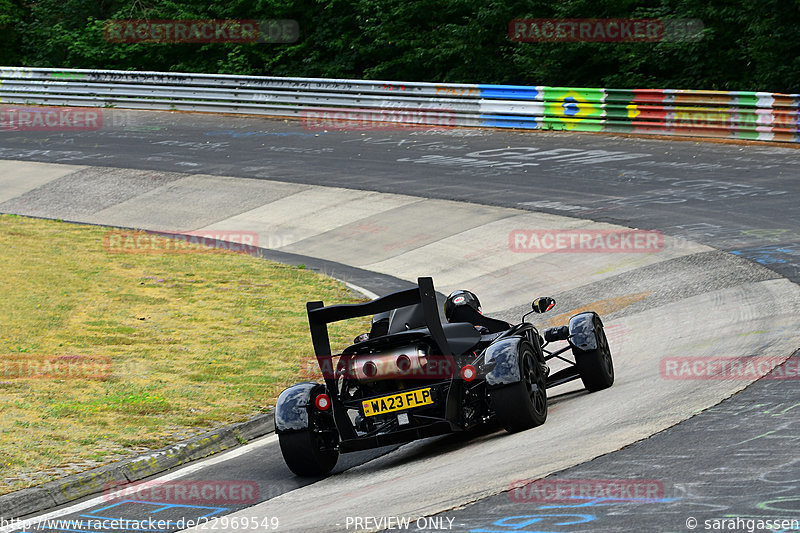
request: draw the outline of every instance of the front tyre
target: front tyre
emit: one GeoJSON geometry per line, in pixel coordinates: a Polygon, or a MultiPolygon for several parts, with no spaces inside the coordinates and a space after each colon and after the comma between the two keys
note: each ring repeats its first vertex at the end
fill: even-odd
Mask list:
{"type": "Polygon", "coordinates": [[[520,369],[520,382],[489,390],[494,410],[501,425],[509,432],[517,432],[533,428],[541,425],[545,422],[547,415],[546,372],[543,364],[539,360],[529,344],[524,343],[520,345],[518,362],[520,369]]]}
{"type": "Polygon", "coordinates": [[[593,350],[584,351],[573,346],[572,351],[576,361],[576,365],[582,381],[585,387],[590,393],[608,388],[614,383],[614,371],[611,351],[599,317],[594,317],[594,329],[597,347],[593,350]]]}
{"type": "Polygon", "coordinates": [[[339,452],[329,448],[321,434],[310,430],[299,431],[279,434],[278,437],[281,451],[286,464],[292,472],[299,476],[308,477],[317,477],[326,475],[333,469],[338,460],[339,452]]]}

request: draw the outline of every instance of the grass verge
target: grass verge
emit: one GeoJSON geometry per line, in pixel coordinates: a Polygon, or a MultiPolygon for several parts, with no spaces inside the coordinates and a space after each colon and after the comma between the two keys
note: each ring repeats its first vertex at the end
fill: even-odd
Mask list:
{"type": "MultiPolygon", "coordinates": [[[[0,312],[0,495],[168,444],[215,427],[244,420],[269,408],[282,389],[298,380],[313,357],[305,312],[305,301],[321,299],[327,304],[361,302],[341,283],[309,271],[231,252],[195,253],[108,253],[103,241],[109,229],[0,214],[0,269],[3,279],[0,312]]],[[[332,345],[346,344],[357,332],[347,323],[331,328],[332,345]]]]}

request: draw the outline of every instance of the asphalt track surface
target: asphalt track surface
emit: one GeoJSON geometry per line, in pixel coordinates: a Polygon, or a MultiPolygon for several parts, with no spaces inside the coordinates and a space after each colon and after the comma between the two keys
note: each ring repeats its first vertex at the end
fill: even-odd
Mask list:
{"type": "MultiPolygon", "coordinates": [[[[475,130],[318,132],[304,129],[298,124],[255,119],[184,114],[119,112],[101,131],[80,133],[2,132],[0,159],[235,176],[405,194],[545,212],[648,229],[699,242],[755,262],[795,282],[800,281],[800,212],[797,207],[800,152],[793,148],[568,134],[517,133],[475,130]]],[[[555,477],[573,480],[654,480],[660,491],[652,498],[595,499],[552,503],[513,490],[440,515],[442,527],[462,531],[593,531],[597,530],[688,531],[685,521],[690,515],[701,521],[713,518],[800,518],[800,461],[797,457],[800,400],[796,381],[761,380],[739,394],[668,430],[623,449],[558,473],[555,477]]],[[[279,455],[260,453],[256,464],[246,457],[209,467],[183,479],[265,479],[258,493],[263,500],[308,484],[288,474],[279,455]]],[[[418,454],[433,456],[450,448],[468,447],[469,438],[450,437],[427,444],[418,454]]],[[[337,472],[376,456],[343,457],[337,472]]],[[[85,519],[99,514],[102,504],[77,513],[85,519]]],[[[164,510],[162,516],[186,517],[186,510],[164,510]]],[[[535,460],[536,449],[523,449],[520,454],[535,460]]],[[[139,518],[142,510],[116,510],[139,518]]],[[[797,331],[786,331],[798,347],[797,331]]],[[[429,522],[421,529],[434,530],[437,522],[429,522]]],[[[219,514],[237,510],[229,506],[219,514]]]]}

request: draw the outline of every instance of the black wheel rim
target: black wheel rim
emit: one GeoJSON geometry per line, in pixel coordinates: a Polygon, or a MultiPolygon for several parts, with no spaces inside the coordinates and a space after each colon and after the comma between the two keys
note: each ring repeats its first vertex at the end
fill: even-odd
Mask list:
{"type": "Polygon", "coordinates": [[[537,365],[534,361],[532,354],[526,351],[523,358],[523,377],[528,393],[529,398],[536,414],[543,415],[546,411],[546,390],[543,376],[537,365]]]}

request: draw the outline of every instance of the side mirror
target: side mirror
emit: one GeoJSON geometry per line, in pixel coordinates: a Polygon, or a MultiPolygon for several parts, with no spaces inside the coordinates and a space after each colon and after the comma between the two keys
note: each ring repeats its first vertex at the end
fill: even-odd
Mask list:
{"type": "Polygon", "coordinates": [[[532,308],[533,312],[540,313],[544,313],[550,310],[554,307],[556,302],[553,298],[549,297],[539,297],[532,302],[532,308]]]}

